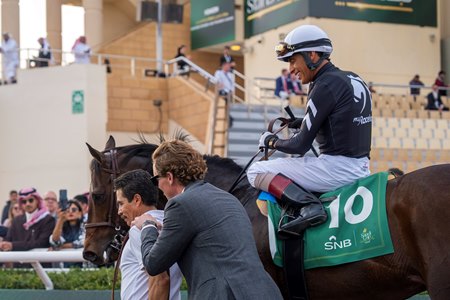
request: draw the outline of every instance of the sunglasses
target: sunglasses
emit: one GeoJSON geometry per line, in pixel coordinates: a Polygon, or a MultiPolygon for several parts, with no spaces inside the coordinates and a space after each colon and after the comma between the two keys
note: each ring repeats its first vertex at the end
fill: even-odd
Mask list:
{"type": "Polygon", "coordinates": [[[156,175],[152,177],[151,176],[150,181],[151,181],[153,185],[158,186],[158,184],[160,177],[159,175],[156,175]]]}
{"type": "Polygon", "coordinates": [[[78,208],[74,207],[73,207],[68,210],[68,211],[72,213],[75,213],[80,211],[78,208]]]}
{"type": "Polygon", "coordinates": [[[35,199],[34,198],[30,198],[28,199],[23,199],[22,198],[21,203],[25,205],[27,202],[31,204],[32,203],[33,203],[35,199]]]}

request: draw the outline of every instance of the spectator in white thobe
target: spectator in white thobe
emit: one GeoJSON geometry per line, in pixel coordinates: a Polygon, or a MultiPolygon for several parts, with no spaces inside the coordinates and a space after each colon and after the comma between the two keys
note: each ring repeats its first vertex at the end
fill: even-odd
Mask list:
{"type": "Polygon", "coordinates": [[[75,63],[82,64],[89,64],[90,62],[91,50],[90,46],[87,45],[85,36],[80,36],[76,41],[74,44],[72,48],[72,52],[74,53],[75,59],[75,63]]]}
{"type": "Polygon", "coordinates": [[[18,49],[16,41],[11,37],[9,33],[4,33],[0,50],[3,56],[2,62],[3,72],[3,79],[5,83],[16,83],[16,72],[19,65],[19,60],[18,49]]]}

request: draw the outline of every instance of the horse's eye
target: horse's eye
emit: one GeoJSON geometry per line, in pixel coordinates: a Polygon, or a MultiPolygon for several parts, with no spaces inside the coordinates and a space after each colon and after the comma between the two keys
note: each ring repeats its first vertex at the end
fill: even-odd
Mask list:
{"type": "Polygon", "coordinates": [[[99,202],[103,200],[104,199],[104,195],[102,194],[92,194],[92,198],[94,202],[99,202]]]}

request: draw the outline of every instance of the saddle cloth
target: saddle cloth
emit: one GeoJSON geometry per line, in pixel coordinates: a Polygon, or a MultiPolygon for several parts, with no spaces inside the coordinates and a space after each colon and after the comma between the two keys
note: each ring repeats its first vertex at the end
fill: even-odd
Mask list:
{"type": "MultiPolygon", "coordinates": [[[[307,229],[304,236],[305,244],[305,269],[338,265],[362,260],[395,252],[394,251],[388,225],[386,210],[386,188],[388,172],[381,172],[359,180],[352,184],[324,194],[319,198],[323,199],[335,196],[334,200],[324,203],[328,216],[327,222],[318,226],[307,229]]],[[[276,233],[281,219],[281,208],[275,203],[267,200],[270,250],[275,264],[282,267],[283,263],[282,254],[282,241],[278,239],[276,233]]]]}

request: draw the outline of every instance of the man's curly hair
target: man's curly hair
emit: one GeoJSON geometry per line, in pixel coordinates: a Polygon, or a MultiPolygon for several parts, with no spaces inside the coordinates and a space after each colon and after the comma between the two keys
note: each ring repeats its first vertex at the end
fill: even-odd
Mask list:
{"type": "Polygon", "coordinates": [[[164,141],[155,151],[152,156],[155,169],[160,176],[164,176],[170,171],[176,179],[177,178],[180,183],[185,186],[192,182],[203,179],[207,170],[207,166],[203,156],[190,145],[188,143],[178,140],[164,141]]]}

